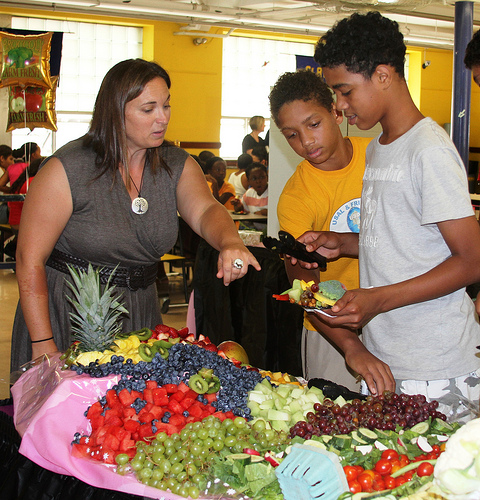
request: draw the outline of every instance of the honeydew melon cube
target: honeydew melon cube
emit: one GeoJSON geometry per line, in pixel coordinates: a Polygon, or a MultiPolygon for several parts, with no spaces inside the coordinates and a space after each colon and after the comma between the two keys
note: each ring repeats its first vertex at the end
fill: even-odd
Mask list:
{"type": "Polygon", "coordinates": [[[286,421],[282,420],[273,420],[271,421],[272,427],[273,429],[279,431],[289,432],[289,427],[286,421]]]}
{"type": "Polygon", "coordinates": [[[291,422],[293,422],[292,426],[294,423],[304,420],[304,415],[303,411],[297,411],[292,415],[291,422]]]}
{"type": "Polygon", "coordinates": [[[290,412],[292,413],[292,414],[297,412],[302,411],[302,407],[300,404],[297,400],[294,400],[289,403],[290,412]]]}
{"type": "Polygon", "coordinates": [[[262,409],[260,408],[258,415],[259,418],[267,419],[268,421],[268,415],[269,409],[262,409]]]}
{"type": "Polygon", "coordinates": [[[264,402],[266,398],[264,393],[260,391],[254,390],[253,390],[248,393],[248,397],[249,401],[252,401],[258,404],[264,402]]]}
{"type": "Polygon", "coordinates": [[[324,395],[321,389],[317,388],[319,387],[311,386],[313,387],[309,388],[309,392],[316,394],[319,398],[319,402],[323,402],[324,398],[324,395]]]}
{"type": "Polygon", "coordinates": [[[291,416],[289,412],[285,411],[280,411],[275,409],[272,409],[268,410],[268,418],[270,421],[279,420],[287,422],[290,420],[291,416]]]}
{"type": "Polygon", "coordinates": [[[274,400],[274,407],[278,410],[282,410],[285,408],[286,404],[286,399],[279,396],[276,396],[274,400]]]}
{"type": "Polygon", "coordinates": [[[318,395],[314,393],[309,391],[305,395],[308,400],[309,400],[313,403],[315,403],[319,402],[318,395]]]}
{"type": "Polygon", "coordinates": [[[291,396],[290,395],[292,391],[292,386],[290,386],[287,384],[281,384],[277,389],[276,391],[278,395],[285,398],[289,396],[291,396]]]}
{"type": "Polygon", "coordinates": [[[344,396],[339,395],[334,401],[334,403],[339,405],[341,407],[345,405],[346,404],[346,400],[342,397],[344,396]]]}
{"type": "Polygon", "coordinates": [[[269,400],[264,400],[263,402],[259,404],[260,409],[269,409],[274,408],[275,403],[273,399],[267,399],[269,400]]]}
{"type": "Polygon", "coordinates": [[[295,387],[291,392],[291,396],[293,399],[297,399],[298,398],[304,394],[304,389],[300,387],[295,387]]]}
{"type": "Polygon", "coordinates": [[[260,411],[260,407],[258,403],[254,401],[248,401],[247,406],[251,411],[251,415],[254,416],[258,415],[259,411],[260,411]]]}
{"type": "Polygon", "coordinates": [[[267,379],[263,379],[260,383],[255,386],[254,390],[258,390],[262,392],[267,395],[271,395],[273,391],[273,387],[267,379]]]}

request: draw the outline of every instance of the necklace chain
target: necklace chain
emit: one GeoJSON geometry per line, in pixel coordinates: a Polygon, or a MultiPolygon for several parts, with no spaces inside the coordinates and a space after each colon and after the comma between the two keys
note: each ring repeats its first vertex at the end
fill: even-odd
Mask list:
{"type": "Polygon", "coordinates": [[[130,173],[129,175],[130,179],[132,182],[134,186],[137,191],[138,195],[138,197],[141,197],[140,192],[142,188],[143,184],[143,179],[144,177],[145,167],[142,172],[142,175],[140,185],[140,189],[138,188],[131,175],[130,173]]]}

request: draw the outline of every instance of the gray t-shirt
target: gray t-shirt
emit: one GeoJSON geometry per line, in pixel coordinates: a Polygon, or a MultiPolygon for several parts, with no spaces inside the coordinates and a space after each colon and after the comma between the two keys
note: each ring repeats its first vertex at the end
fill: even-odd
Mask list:
{"type": "MultiPolygon", "coordinates": [[[[394,284],[424,274],[450,257],[451,253],[437,226],[438,222],[472,216],[473,211],[467,187],[466,173],[462,161],[449,137],[442,128],[429,118],[425,118],[388,146],[380,144],[378,138],[370,143],[367,149],[362,195],[362,211],[359,244],[360,284],[362,288],[394,284]]],[[[480,344],[480,326],[475,316],[473,303],[463,288],[446,296],[406,306],[378,315],[363,328],[363,340],[366,347],[390,366],[395,378],[404,379],[429,380],[452,378],[471,372],[480,367],[480,360],[476,355],[476,345],[480,344]]]]}

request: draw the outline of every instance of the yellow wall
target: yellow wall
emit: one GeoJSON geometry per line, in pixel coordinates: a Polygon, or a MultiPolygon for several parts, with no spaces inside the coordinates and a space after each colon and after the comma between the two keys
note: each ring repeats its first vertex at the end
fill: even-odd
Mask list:
{"type": "MultiPolygon", "coordinates": [[[[193,36],[183,36],[173,35],[181,28],[180,24],[168,22],[63,13],[58,11],[26,10],[0,7],[0,14],[105,23],[125,24],[144,27],[144,58],[155,60],[167,69],[172,79],[172,118],[167,136],[171,140],[193,142],[219,142],[220,136],[222,62],[222,38],[207,37],[207,43],[197,46],[193,44],[193,36]]],[[[409,82],[413,98],[423,114],[431,117],[441,125],[450,121],[453,58],[452,51],[437,49],[422,49],[409,47],[410,59],[409,82]],[[432,62],[426,69],[420,68],[425,59],[432,62]]],[[[471,130],[471,146],[480,147],[480,90],[476,85],[472,85],[471,130]]],[[[314,43],[315,37],[307,36],[303,37],[262,33],[245,32],[244,35],[314,43]]],[[[226,32],[225,28],[212,28],[211,33],[220,34],[226,32]]],[[[243,33],[236,29],[235,35],[243,33]]],[[[189,150],[195,154],[200,150],[189,150]]]]}

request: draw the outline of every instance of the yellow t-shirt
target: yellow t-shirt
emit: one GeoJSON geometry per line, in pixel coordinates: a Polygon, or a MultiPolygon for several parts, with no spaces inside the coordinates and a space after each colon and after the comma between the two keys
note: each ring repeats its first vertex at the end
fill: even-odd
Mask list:
{"type": "MultiPolygon", "coordinates": [[[[302,161],[297,167],[295,172],[287,182],[279,199],[277,212],[280,228],[290,233],[296,238],[308,230],[323,231],[348,232],[359,232],[360,214],[360,202],[363,178],[365,167],[365,150],[371,138],[350,137],[353,148],[353,155],[349,164],[344,169],[333,171],[325,171],[315,167],[306,160],[302,161]]],[[[334,279],[340,281],[349,289],[359,288],[358,259],[343,257],[327,263],[327,271],[319,273],[321,281],[334,279]]],[[[310,330],[314,329],[306,318],[305,327],[310,330]]]]}

